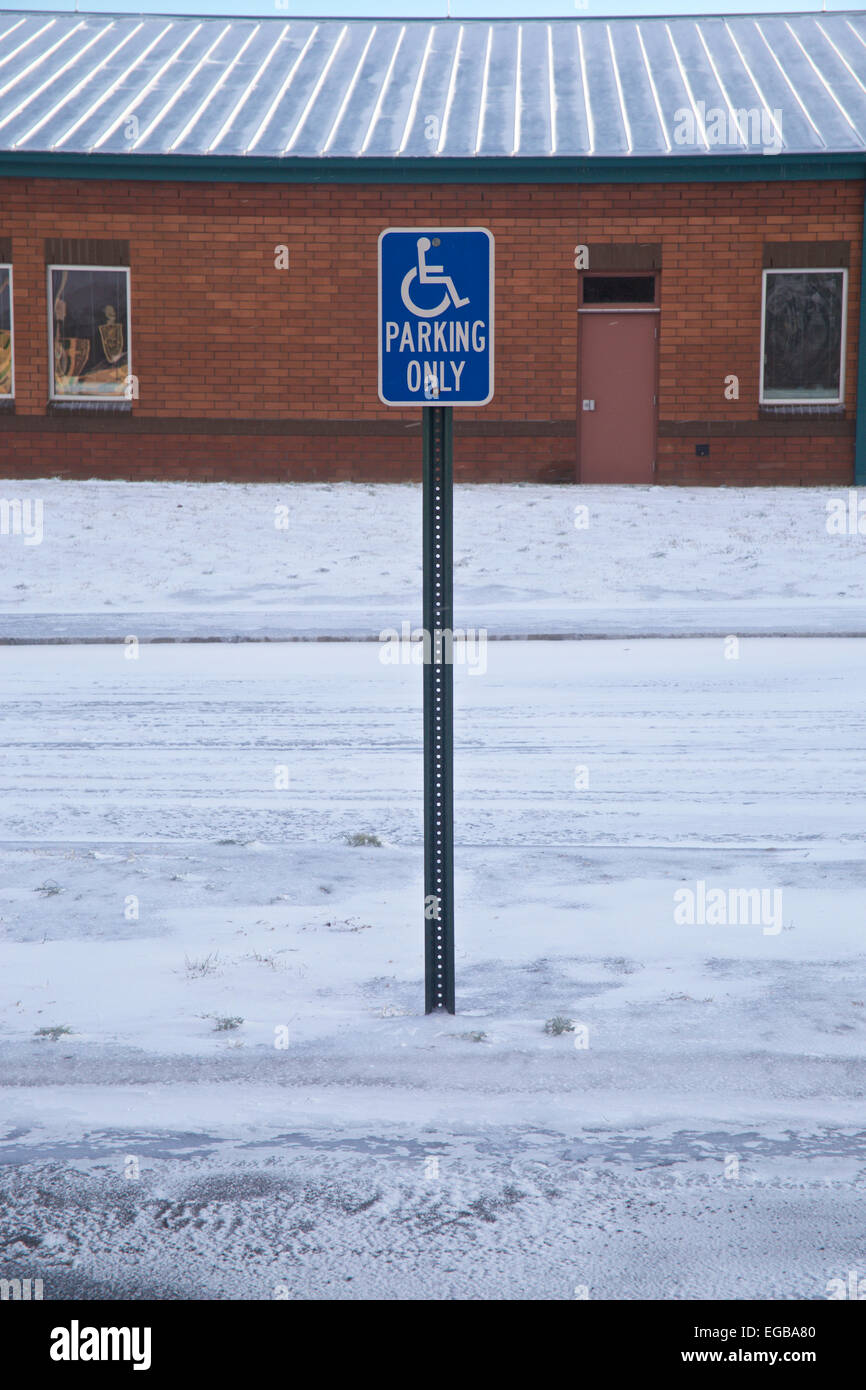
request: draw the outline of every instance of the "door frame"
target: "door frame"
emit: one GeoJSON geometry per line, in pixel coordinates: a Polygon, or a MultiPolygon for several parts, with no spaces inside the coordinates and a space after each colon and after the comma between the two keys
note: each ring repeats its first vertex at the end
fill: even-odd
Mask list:
{"type": "Polygon", "coordinates": [[[656,324],[654,366],[653,462],[651,482],[655,481],[657,468],[659,377],[660,275],[660,270],[621,269],[623,270],[582,271],[579,276],[577,320],[577,388],[576,411],[576,450],[575,471],[577,484],[582,482],[581,474],[582,376],[580,316],[606,313],[629,314],[655,314],[659,317],[656,324]],[[630,278],[654,278],[654,303],[641,305],[583,305],[585,279],[597,277],[614,278],[619,276],[630,278]]]}

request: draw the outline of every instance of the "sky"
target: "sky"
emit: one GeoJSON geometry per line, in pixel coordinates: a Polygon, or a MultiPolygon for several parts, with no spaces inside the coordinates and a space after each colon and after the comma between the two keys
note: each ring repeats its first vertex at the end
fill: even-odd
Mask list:
{"type": "Polygon", "coordinates": [[[25,4],[0,4],[0,10],[86,11],[103,13],[214,14],[269,16],[284,19],[295,17],[379,17],[446,18],[449,10],[451,18],[587,18],[622,15],[652,15],[816,12],[822,10],[858,9],[857,5],[835,3],[831,0],[808,3],[802,0],[732,0],[728,3],[711,0],[642,0],[526,0],[132,0],[40,0],[25,4]]]}

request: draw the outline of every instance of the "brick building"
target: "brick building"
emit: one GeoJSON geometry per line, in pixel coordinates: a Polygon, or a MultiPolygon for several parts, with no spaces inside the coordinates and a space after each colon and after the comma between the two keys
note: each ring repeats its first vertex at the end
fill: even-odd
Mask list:
{"type": "Polygon", "coordinates": [[[866,482],[866,353],[860,361],[866,124],[866,15],[501,22],[230,20],[11,12],[0,17],[0,475],[235,480],[418,477],[420,411],[384,407],[377,398],[377,237],[385,226],[487,226],[496,247],[496,387],[489,406],[455,411],[455,474],[463,480],[782,484],[866,482]]]}

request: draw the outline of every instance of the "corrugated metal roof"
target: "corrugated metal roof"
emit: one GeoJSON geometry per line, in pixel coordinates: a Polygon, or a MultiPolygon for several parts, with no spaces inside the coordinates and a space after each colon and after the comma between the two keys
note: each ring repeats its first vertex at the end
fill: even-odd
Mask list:
{"type": "Polygon", "coordinates": [[[0,15],[0,150],[23,153],[291,158],[635,157],[777,152],[802,154],[849,153],[866,150],[866,16],[865,12],[684,18],[488,21],[249,19],[6,12],[0,15]]]}

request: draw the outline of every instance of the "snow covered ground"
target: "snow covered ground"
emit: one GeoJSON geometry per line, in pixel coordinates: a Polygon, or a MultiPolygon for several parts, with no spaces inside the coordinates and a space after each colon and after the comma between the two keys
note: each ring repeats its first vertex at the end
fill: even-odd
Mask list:
{"type": "MultiPolygon", "coordinates": [[[[0,535],[0,638],[222,635],[375,637],[385,627],[420,621],[421,499],[418,485],[307,484],[253,485],[3,480],[0,498],[30,504],[35,536],[0,535]]],[[[654,635],[866,633],[863,605],[865,536],[857,530],[857,496],[850,517],[848,489],[502,486],[458,486],[455,495],[455,625],[502,634],[654,635]]]]}
{"type": "Polygon", "coordinates": [[[0,1275],[44,1278],[47,1295],[281,1298],[824,1298],[828,1281],[866,1268],[861,1212],[866,1184],[862,782],[866,651],[861,640],[744,639],[734,660],[724,640],[491,643],[483,676],[456,666],[457,1016],[423,1016],[421,930],[420,669],[382,664],[378,645],[142,646],[135,660],[121,646],[5,647],[0,660],[3,760],[0,766],[0,1069],[0,1275]],[[750,912],[730,921],[731,895],[751,891],[750,912]],[[555,1036],[543,1026],[557,1015],[576,1026],[555,1036]],[[712,891],[726,913],[700,911],[712,891]]]}

